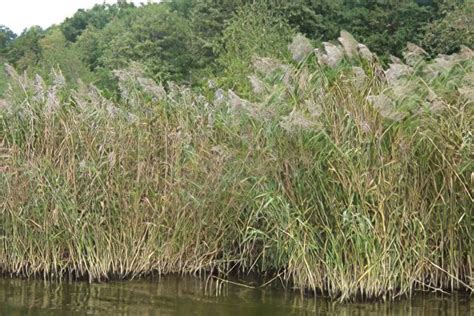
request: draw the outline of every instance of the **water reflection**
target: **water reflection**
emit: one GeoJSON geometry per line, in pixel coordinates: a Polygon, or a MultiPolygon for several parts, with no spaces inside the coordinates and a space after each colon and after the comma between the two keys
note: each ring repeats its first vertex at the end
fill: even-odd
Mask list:
{"type": "Polygon", "coordinates": [[[0,278],[0,315],[175,315],[344,315],[469,315],[474,307],[468,295],[456,294],[445,296],[430,294],[419,294],[410,300],[402,300],[390,303],[342,304],[319,298],[304,297],[296,293],[279,289],[258,290],[227,284],[219,296],[214,290],[215,285],[195,278],[186,278],[168,277],[157,280],[118,282],[91,284],[81,282],[67,283],[57,283],[0,278]]]}

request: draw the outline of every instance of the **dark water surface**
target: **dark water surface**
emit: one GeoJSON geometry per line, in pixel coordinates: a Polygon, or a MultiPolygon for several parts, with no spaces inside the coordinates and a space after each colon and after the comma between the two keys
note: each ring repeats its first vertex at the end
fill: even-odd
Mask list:
{"type": "Polygon", "coordinates": [[[357,315],[474,315],[474,305],[469,294],[440,295],[430,294],[417,294],[412,298],[389,303],[339,304],[323,298],[305,297],[296,292],[279,289],[255,289],[229,284],[221,286],[215,282],[208,282],[194,278],[165,277],[160,279],[90,284],[83,282],[57,283],[0,278],[0,315],[176,315],[357,315]],[[220,289],[218,294],[216,288],[220,289]]]}

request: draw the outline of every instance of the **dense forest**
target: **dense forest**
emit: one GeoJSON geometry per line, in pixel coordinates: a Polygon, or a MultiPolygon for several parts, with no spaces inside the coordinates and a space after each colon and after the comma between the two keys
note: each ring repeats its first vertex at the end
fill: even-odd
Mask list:
{"type": "Polygon", "coordinates": [[[462,1],[445,0],[389,1],[298,0],[294,1],[269,1],[231,0],[227,1],[197,0],[172,0],[137,7],[122,1],[112,5],[97,5],[89,10],[80,10],[62,23],[44,30],[35,26],[25,29],[18,37],[5,26],[0,27],[0,59],[12,65],[20,72],[25,70],[48,77],[51,67],[58,66],[72,83],[80,78],[114,94],[117,90],[113,69],[123,68],[132,61],[137,62],[145,67],[147,75],[158,81],[171,80],[200,87],[210,78],[215,77],[223,86],[235,85],[235,77],[243,77],[248,70],[250,58],[255,55],[284,58],[286,45],[294,33],[301,32],[317,46],[323,41],[335,41],[339,35],[340,30],[346,30],[380,56],[383,62],[387,62],[390,55],[400,56],[408,41],[423,47],[431,56],[454,53],[459,50],[461,43],[471,48],[474,44],[474,21],[473,6],[462,1]]]}
{"type": "Polygon", "coordinates": [[[0,216],[0,275],[98,281],[175,273],[213,276],[221,280],[237,275],[257,274],[262,287],[274,282],[313,293],[323,293],[344,301],[362,298],[395,299],[418,290],[473,292],[472,213],[474,170],[474,49],[474,5],[460,1],[358,1],[322,0],[268,1],[240,0],[174,0],[136,7],[123,1],[113,5],[97,5],[45,30],[33,26],[17,36],[6,27],[1,27],[0,48],[4,71],[0,71],[0,216]]]}

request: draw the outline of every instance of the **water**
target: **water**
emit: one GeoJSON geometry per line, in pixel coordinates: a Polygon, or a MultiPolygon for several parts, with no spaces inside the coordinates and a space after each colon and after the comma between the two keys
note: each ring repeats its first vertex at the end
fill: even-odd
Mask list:
{"type": "Polygon", "coordinates": [[[223,286],[219,294],[216,294],[216,283],[210,283],[194,278],[184,278],[169,277],[156,280],[114,282],[99,284],[90,284],[82,282],[66,283],[54,283],[38,281],[29,281],[14,279],[0,279],[0,315],[163,315],[269,315],[273,316],[284,315],[431,315],[474,315],[474,304],[468,294],[441,295],[429,294],[417,294],[414,298],[390,303],[339,304],[323,298],[306,297],[294,292],[276,288],[255,289],[229,284],[223,286]]]}

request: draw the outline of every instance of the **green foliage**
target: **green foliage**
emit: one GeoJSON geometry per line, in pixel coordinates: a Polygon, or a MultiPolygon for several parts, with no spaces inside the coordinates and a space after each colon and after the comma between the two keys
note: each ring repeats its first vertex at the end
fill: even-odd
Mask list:
{"type": "Polygon", "coordinates": [[[344,15],[343,2],[342,0],[322,0],[318,1],[304,0],[298,0],[294,1],[278,1],[274,9],[284,16],[292,26],[298,29],[298,31],[315,40],[327,40],[337,38],[340,30],[343,26],[341,23],[341,19],[344,15]]]}
{"type": "Polygon", "coordinates": [[[430,53],[434,56],[438,54],[450,54],[459,50],[461,45],[464,45],[470,47],[474,47],[474,4],[470,3],[455,9],[455,10],[448,12],[444,18],[439,20],[434,21],[425,27],[424,33],[425,33],[422,43],[429,53],[430,53]]]}
{"type": "Polygon", "coordinates": [[[7,77],[4,68],[4,64],[2,59],[0,57],[0,98],[3,95],[7,87],[8,82],[7,81],[7,77]]]}
{"type": "Polygon", "coordinates": [[[372,50],[382,56],[386,56],[390,54],[400,55],[405,46],[406,42],[419,42],[422,37],[421,28],[428,23],[437,13],[437,1],[431,1],[429,5],[424,5],[411,1],[327,1],[296,0],[280,3],[275,9],[288,19],[289,23],[311,39],[328,41],[336,39],[341,29],[347,30],[372,50]]]}
{"type": "Polygon", "coordinates": [[[294,32],[288,24],[280,17],[272,12],[267,5],[254,4],[252,5],[247,5],[239,9],[236,14],[229,22],[229,24],[224,31],[218,49],[218,58],[220,83],[225,87],[234,88],[238,91],[246,94],[250,88],[246,76],[249,72],[253,57],[275,57],[285,59],[289,58],[287,47],[294,32]]]}
{"type": "Polygon", "coordinates": [[[95,70],[102,65],[100,63],[100,58],[103,53],[104,49],[105,41],[103,38],[101,31],[92,26],[88,26],[82,33],[78,38],[76,42],[72,45],[78,52],[80,54],[81,58],[91,71],[95,70]]]}
{"type": "Polygon", "coordinates": [[[87,68],[85,64],[81,61],[80,56],[73,46],[68,42],[59,28],[50,28],[44,35],[44,37],[39,41],[39,45],[42,52],[41,58],[34,71],[47,78],[52,68],[56,68],[60,69],[68,82],[73,83],[79,78],[87,82],[91,80],[92,75],[87,68]]]}
{"type": "Polygon", "coordinates": [[[344,19],[348,30],[362,42],[369,47],[375,52],[380,55],[394,54],[400,56],[402,50],[404,49],[407,42],[412,42],[419,43],[422,37],[420,30],[430,19],[434,13],[432,7],[425,6],[421,6],[413,2],[409,1],[404,3],[387,2],[387,5],[376,6],[367,9],[361,6],[355,7],[348,11],[344,19]]]}
{"type": "Polygon", "coordinates": [[[12,64],[16,66],[21,71],[25,70],[32,66],[34,66],[40,61],[42,52],[39,41],[44,37],[44,31],[38,26],[34,26],[30,28],[25,30],[10,46],[7,53],[7,61],[12,64]]]}
{"type": "Polygon", "coordinates": [[[99,5],[95,5],[92,9],[88,10],[81,9],[76,12],[73,17],[66,19],[61,25],[61,29],[66,39],[71,42],[75,42],[80,35],[89,27],[92,27],[96,29],[103,29],[114,17],[118,16],[120,11],[129,8],[133,8],[133,2],[132,4],[112,5],[105,4],[99,5]]]}
{"type": "Polygon", "coordinates": [[[219,55],[219,48],[221,44],[223,33],[237,9],[245,2],[243,1],[233,1],[229,0],[216,2],[211,0],[202,0],[198,1],[187,1],[192,3],[192,7],[183,15],[189,20],[191,29],[193,30],[193,38],[192,53],[195,58],[195,65],[196,69],[193,76],[193,81],[205,81],[201,73],[204,73],[204,77],[208,77],[211,72],[219,72],[216,61],[219,55]]]}
{"type": "Polygon", "coordinates": [[[21,71],[26,71],[31,74],[39,74],[48,80],[52,68],[60,68],[67,80],[72,84],[81,79],[87,82],[93,80],[91,73],[81,59],[80,52],[78,52],[72,44],[68,42],[61,31],[58,27],[52,27],[45,31],[42,30],[38,27],[34,27],[25,31],[17,40],[13,42],[7,56],[7,62],[14,65],[21,71]]]}
{"type": "Polygon", "coordinates": [[[14,40],[16,38],[16,34],[7,27],[3,25],[0,25],[0,56],[2,56],[6,52],[9,47],[9,46],[14,40]]]}
{"type": "Polygon", "coordinates": [[[190,84],[196,87],[205,87],[208,78],[216,78],[225,88],[234,86],[241,92],[249,91],[248,83],[244,80],[252,55],[283,57],[284,47],[292,33],[301,32],[315,42],[336,40],[340,30],[346,29],[385,61],[391,53],[400,56],[408,41],[427,45],[431,54],[454,52],[462,45],[472,45],[472,7],[467,4],[460,8],[461,1],[430,0],[426,1],[391,1],[297,0],[293,1],[243,0],[234,1],[190,0],[171,0],[136,7],[132,4],[98,5],[89,10],[80,10],[72,17],[65,20],[59,27],[66,42],[45,46],[54,48],[54,52],[44,51],[39,42],[49,32],[34,27],[26,31],[14,40],[6,28],[0,34],[8,34],[8,48],[4,48],[7,60],[19,70],[43,69],[42,73],[47,74],[46,65],[64,64],[60,57],[67,56],[73,58],[66,76],[87,76],[101,88],[116,94],[116,81],[112,73],[114,69],[125,68],[132,60],[144,65],[148,75],[158,81],[176,81],[190,84]],[[53,61],[57,56],[58,62],[53,61]]]}
{"type": "Polygon", "coordinates": [[[78,39],[75,45],[90,69],[103,74],[100,87],[109,86],[112,70],[126,67],[132,61],[137,61],[146,67],[149,76],[157,80],[163,80],[190,81],[192,71],[201,64],[196,61],[198,57],[192,30],[187,19],[164,5],[149,5],[133,9],[129,8],[122,12],[121,18],[113,20],[102,31],[90,25],[78,39]]]}
{"type": "Polygon", "coordinates": [[[186,20],[163,6],[157,5],[151,5],[134,10],[129,19],[110,24],[104,31],[104,37],[109,41],[101,59],[104,65],[110,69],[121,69],[131,61],[137,61],[145,65],[156,79],[165,80],[169,79],[183,81],[189,80],[189,71],[193,68],[193,56],[190,49],[192,42],[192,32],[186,20]]]}

